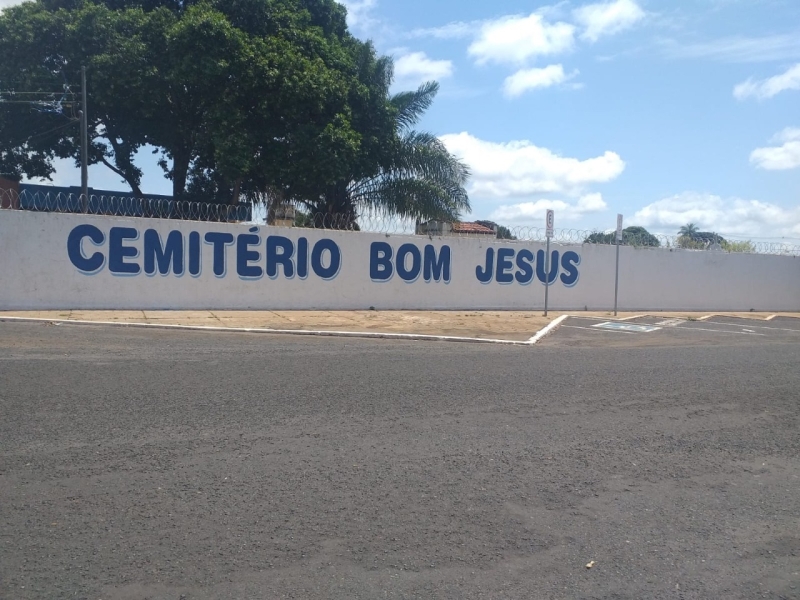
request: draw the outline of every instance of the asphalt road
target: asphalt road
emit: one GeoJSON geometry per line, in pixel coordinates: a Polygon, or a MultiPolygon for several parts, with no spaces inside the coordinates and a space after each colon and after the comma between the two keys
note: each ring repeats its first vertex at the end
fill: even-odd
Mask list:
{"type": "Polygon", "coordinates": [[[626,348],[636,347],[693,346],[747,346],[782,343],[795,345],[800,343],[800,318],[778,317],[769,321],[741,318],[717,316],[702,320],[691,320],[676,318],[666,318],[650,315],[619,322],[596,317],[569,317],[556,332],[543,340],[542,345],[548,346],[626,348]]]}
{"type": "Polygon", "coordinates": [[[0,325],[0,596],[4,599],[52,598],[193,600],[211,598],[474,598],[711,599],[800,598],[800,346],[794,338],[722,335],[712,343],[636,346],[632,334],[629,347],[557,345],[558,335],[542,347],[325,339],[4,323],[0,325]]]}

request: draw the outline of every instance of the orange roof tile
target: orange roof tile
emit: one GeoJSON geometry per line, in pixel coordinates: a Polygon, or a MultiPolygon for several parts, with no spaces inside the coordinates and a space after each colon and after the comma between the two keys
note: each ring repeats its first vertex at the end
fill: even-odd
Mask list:
{"type": "Polygon", "coordinates": [[[480,224],[472,222],[457,222],[452,224],[452,231],[455,233],[468,233],[491,234],[495,234],[495,230],[480,224]]]}

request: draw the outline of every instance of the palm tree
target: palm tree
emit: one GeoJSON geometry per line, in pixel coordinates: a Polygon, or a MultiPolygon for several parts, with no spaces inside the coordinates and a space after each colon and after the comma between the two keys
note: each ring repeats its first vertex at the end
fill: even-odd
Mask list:
{"type": "Polygon", "coordinates": [[[432,134],[411,129],[430,105],[438,90],[437,82],[428,82],[415,91],[399,93],[389,100],[398,111],[397,121],[399,142],[387,166],[373,177],[352,183],[348,190],[355,204],[363,208],[380,210],[397,216],[426,219],[457,220],[462,210],[470,211],[468,196],[464,188],[470,175],[468,167],[450,153],[439,139],[432,134]]]}
{"type": "Polygon", "coordinates": [[[313,226],[331,228],[358,229],[357,219],[366,213],[420,220],[435,220],[456,221],[462,212],[471,210],[467,193],[465,189],[470,173],[466,165],[450,153],[441,141],[433,134],[412,129],[432,103],[439,87],[437,82],[427,82],[414,91],[401,92],[388,99],[396,113],[396,137],[393,148],[380,170],[370,177],[337,184],[318,202],[304,202],[313,226]]]}
{"type": "Polygon", "coordinates": [[[688,223],[680,228],[678,235],[681,237],[685,237],[693,240],[696,238],[699,231],[698,227],[693,223],[688,223]]]}

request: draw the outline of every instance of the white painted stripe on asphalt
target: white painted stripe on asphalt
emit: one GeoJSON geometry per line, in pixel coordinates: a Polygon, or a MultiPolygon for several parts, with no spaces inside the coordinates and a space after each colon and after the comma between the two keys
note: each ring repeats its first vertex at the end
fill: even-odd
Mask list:
{"type": "Polygon", "coordinates": [[[628,320],[634,318],[644,318],[646,315],[635,317],[620,318],[608,317],[586,316],[578,314],[572,314],[568,316],[574,319],[592,320],[601,321],[609,321],[620,322],[628,320]]]}
{"type": "MultiPolygon", "coordinates": [[[[711,329],[688,326],[681,326],[677,325],[670,328],[671,329],[678,329],[700,331],[724,333],[729,333],[747,335],[767,336],[766,334],[752,333],[745,333],[741,331],[733,331],[721,329],[711,329]]],[[[661,324],[647,323],[638,323],[638,325],[658,327],[661,324]]],[[[739,326],[728,324],[721,324],[724,326],[735,327],[739,327],[739,326]]]]}
{"type": "MultiPolygon", "coordinates": [[[[721,329],[711,329],[688,326],[675,325],[670,327],[670,329],[679,329],[700,331],[749,335],[765,336],[767,334],[751,333],[747,333],[740,331],[732,331],[721,329]]],[[[608,317],[604,319],[603,318],[586,316],[570,315],[574,318],[592,320],[609,321],[608,317]]],[[[638,323],[639,325],[659,327],[662,324],[648,323],[638,323]]],[[[726,324],[720,324],[732,327],[737,327],[736,325],[726,324]]],[[[565,326],[563,327],[578,328],[577,326],[565,326]]],[[[591,329],[596,331],[598,330],[587,327],[586,330],[591,329]]],[[[750,327],[757,327],[752,325],[747,324],[750,327]]],[[[708,315],[709,319],[712,315],[708,315]]]]}
{"type": "Polygon", "coordinates": [[[676,326],[671,329],[678,329],[698,331],[712,332],[719,333],[725,333],[747,335],[766,336],[766,334],[752,333],[747,333],[740,331],[733,331],[718,329],[710,329],[694,327],[686,327],[676,326]]]}
{"type": "MultiPolygon", "coordinates": [[[[780,331],[785,331],[792,332],[800,334],[800,329],[795,329],[775,327],[760,326],[754,325],[747,323],[747,327],[759,329],[773,330],[780,331]]],[[[727,323],[711,322],[709,320],[708,324],[722,325],[725,326],[737,327],[737,325],[731,323],[727,323]]]]}
{"type": "Polygon", "coordinates": [[[564,321],[568,319],[570,315],[562,315],[550,323],[542,329],[529,339],[527,343],[534,345],[550,333],[559,327],[564,321]]]}
{"type": "MultiPolygon", "coordinates": [[[[621,318],[617,318],[616,320],[623,321],[631,320],[639,318],[643,318],[647,316],[648,315],[635,315],[633,316],[625,317],[621,318]]],[[[609,320],[607,319],[602,319],[605,320],[609,320]]]]}
{"type": "Polygon", "coordinates": [[[186,330],[214,332],[250,333],[336,337],[409,340],[416,341],[437,341],[479,343],[488,343],[509,345],[528,346],[532,344],[528,341],[522,341],[510,340],[417,334],[366,332],[335,331],[313,330],[287,330],[263,328],[243,328],[163,324],[139,323],[128,323],[97,321],[71,320],[57,320],[41,318],[10,317],[0,316],[0,322],[48,322],[57,325],[96,325],[139,328],[186,330]]]}
{"type": "Polygon", "coordinates": [[[673,319],[668,319],[663,321],[658,324],[659,326],[668,327],[673,327],[680,324],[684,322],[686,320],[679,318],[671,318],[673,319]]]}

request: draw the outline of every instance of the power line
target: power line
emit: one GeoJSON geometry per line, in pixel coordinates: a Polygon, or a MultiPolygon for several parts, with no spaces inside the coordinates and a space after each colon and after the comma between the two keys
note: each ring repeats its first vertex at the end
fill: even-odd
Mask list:
{"type": "Polygon", "coordinates": [[[12,96],[21,95],[46,95],[50,96],[67,95],[77,95],[69,89],[66,90],[52,91],[28,91],[6,90],[0,90],[0,95],[8,95],[12,96]]]}
{"type": "Polygon", "coordinates": [[[46,131],[44,132],[35,134],[27,138],[28,142],[39,137],[41,137],[60,130],[75,124],[79,120],[75,119],[76,120],[71,120],[67,123],[46,131]]]}

